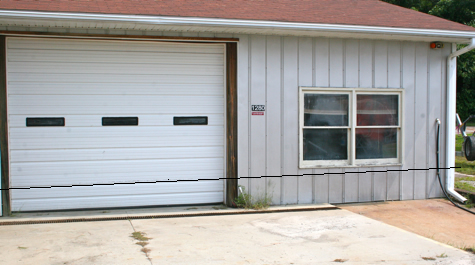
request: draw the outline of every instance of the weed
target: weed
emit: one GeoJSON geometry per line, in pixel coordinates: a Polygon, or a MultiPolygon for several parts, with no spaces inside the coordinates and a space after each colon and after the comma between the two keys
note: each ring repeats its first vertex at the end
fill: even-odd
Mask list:
{"type": "Polygon", "coordinates": [[[23,250],[23,249],[27,249],[27,247],[18,246],[18,249],[23,250]]]}
{"type": "Polygon", "coordinates": [[[101,212],[103,213],[109,213],[110,211],[105,210],[103,211],[101,212]]]}
{"type": "Polygon", "coordinates": [[[190,210],[199,209],[196,207],[193,207],[189,208],[184,209],[186,210],[190,210]]]}
{"type": "Polygon", "coordinates": [[[141,242],[137,242],[136,244],[142,246],[143,247],[149,244],[148,242],[140,241],[141,242]]]}
{"type": "Polygon", "coordinates": [[[427,260],[425,261],[432,260],[436,260],[436,258],[432,257],[422,257],[422,259],[427,260]]]}
{"type": "Polygon", "coordinates": [[[272,201],[272,193],[270,194],[260,195],[256,198],[253,198],[250,194],[245,191],[245,187],[241,186],[239,186],[239,190],[240,192],[239,196],[235,199],[235,203],[238,208],[252,209],[256,210],[265,209],[269,207],[271,205],[272,201]]]}
{"type": "Polygon", "coordinates": [[[469,196],[465,196],[467,197],[467,201],[466,201],[464,206],[467,208],[474,208],[475,206],[475,202],[472,201],[472,197],[471,199],[469,196]]]}
{"type": "Polygon", "coordinates": [[[447,258],[448,257],[446,253],[445,255],[445,252],[441,254],[436,256],[438,258],[447,258]]]}
{"type": "Polygon", "coordinates": [[[149,248],[145,248],[146,245],[148,245],[148,242],[145,241],[147,241],[151,239],[151,238],[145,236],[145,233],[138,231],[136,231],[132,233],[131,237],[140,242],[136,242],[136,244],[141,246],[142,247],[141,250],[146,256],[149,261],[151,261],[149,255],[147,254],[151,251],[149,248]]]}
{"type": "Polygon", "coordinates": [[[226,209],[228,208],[224,205],[219,205],[221,206],[213,206],[212,208],[216,210],[226,209]]]}
{"type": "Polygon", "coordinates": [[[336,259],[332,262],[338,262],[342,263],[348,261],[348,259],[336,259]]]}
{"type": "Polygon", "coordinates": [[[148,258],[148,254],[151,250],[148,248],[143,247],[141,250],[143,252],[147,255],[148,258]]]}
{"type": "Polygon", "coordinates": [[[131,237],[132,237],[137,240],[140,241],[147,241],[151,239],[151,238],[146,237],[145,234],[145,233],[139,231],[137,232],[133,232],[131,237]]]}
{"type": "Polygon", "coordinates": [[[465,251],[470,252],[474,254],[475,254],[475,247],[467,247],[469,248],[466,247],[461,248],[465,251]]]}

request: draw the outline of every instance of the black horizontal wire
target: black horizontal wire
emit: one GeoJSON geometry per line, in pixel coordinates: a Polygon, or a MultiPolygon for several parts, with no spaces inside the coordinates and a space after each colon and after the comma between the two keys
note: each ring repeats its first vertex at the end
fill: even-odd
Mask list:
{"type": "Polygon", "coordinates": [[[330,172],[325,173],[305,174],[270,176],[251,177],[247,177],[225,178],[227,177],[212,179],[191,179],[176,180],[154,181],[123,182],[107,183],[85,184],[64,185],[42,186],[22,187],[8,188],[4,188],[0,189],[1,190],[22,190],[33,189],[56,188],[81,187],[103,186],[124,185],[145,184],[168,183],[184,182],[197,181],[213,181],[227,179],[249,179],[272,178],[292,177],[307,176],[314,176],[335,175],[356,174],[377,173],[396,172],[419,171],[426,171],[430,170],[460,168],[462,167],[450,167],[448,168],[434,168],[412,169],[401,169],[397,170],[393,169],[383,170],[379,170],[356,172],[351,171],[338,173],[330,172]]]}

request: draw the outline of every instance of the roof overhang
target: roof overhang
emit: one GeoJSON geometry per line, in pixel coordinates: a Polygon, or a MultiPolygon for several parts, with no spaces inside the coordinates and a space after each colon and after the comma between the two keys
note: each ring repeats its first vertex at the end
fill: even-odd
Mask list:
{"type": "Polygon", "coordinates": [[[103,14],[95,13],[74,13],[4,10],[0,10],[0,25],[12,31],[24,27],[95,29],[122,30],[157,31],[194,32],[200,32],[234,34],[259,34],[289,36],[326,37],[371,39],[417,41],[439,41],[457,43],[469,43],[471,39],[475,37],[475,32],[408,28],[379,27],[336,24],[321,24],[269,21],[225,19],[214,18],[182,17],[127,15],[103,14]]]}

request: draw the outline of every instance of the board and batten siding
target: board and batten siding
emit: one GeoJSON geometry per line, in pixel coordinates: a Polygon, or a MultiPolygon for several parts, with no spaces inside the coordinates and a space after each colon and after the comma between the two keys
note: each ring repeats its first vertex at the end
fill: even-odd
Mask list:
{"type": "MultiPolygon", "coordinates": [[[[445,119],[445,64],[451,45],[439,50],[429,49],[429,43],[348,39],[307,38],[253,35],[234,35],[239,38],[238,51],[238,167],[239,183],[255,197],[270,195],[274,204],[335,203],[419,199],[441,197],[442,193],[436,177],[436,119],[440,118],[444,127],[445,119]],[[298,102],[299,86],[316,87],[381,88],[404,88],[402,128],[403,159],[402,166],[300,169],[298,158],[299,143],[298,102]],[[265,105],[265,116],[251,116],[251,105],[265,105]],[[370,172],[366,171],[388,171],[384,172],[370,172]],[[319,174],[313,176],[302,174],[319,174]]],[[[441,151],[444,155],[444,140],[441,140],[441,151]]],[[[441,139],[445,138],[445,130],[441,130],[441,139]]]]}

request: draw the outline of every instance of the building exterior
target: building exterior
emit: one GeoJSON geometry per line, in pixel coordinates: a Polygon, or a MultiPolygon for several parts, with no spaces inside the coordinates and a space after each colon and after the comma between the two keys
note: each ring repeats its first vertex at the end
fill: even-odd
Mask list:
{"type": "Polygon", "coordinates": [[[469,43],[475,36],[473,28],[374,0],[292,1],[117,1],[25,1],[0,2],[0,64],[1,118],[2,212],[125,207],[218,203],[232,204],[240,184],[254,197],[270,195],[274,204],[335,203],[434,198],[443,196],[436,175],[436,143],[437,119],[441,120],[441,156],[442,178],[453,190],[453,155],[455,114],[455,59],[448,59],[459,43],[469,43]],[[443,47],[430,48],[434,41],[443,47]]]}

